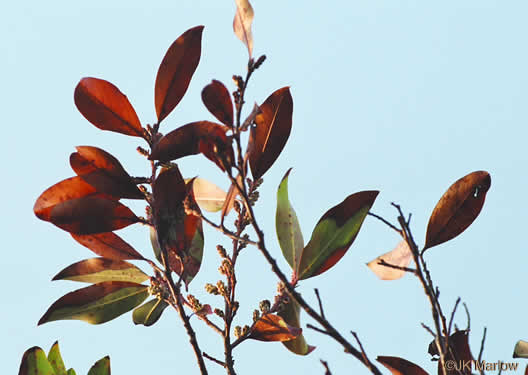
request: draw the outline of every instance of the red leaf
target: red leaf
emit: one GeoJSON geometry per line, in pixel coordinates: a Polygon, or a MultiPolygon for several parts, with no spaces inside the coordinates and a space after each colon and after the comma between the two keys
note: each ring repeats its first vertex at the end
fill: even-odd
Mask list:
{"type": "Polygon", "coordinates": [[[222,123],[229,126],[233,126],[233,107],[229,91],[220,81],[214,80],[202,90],[202,100],[208,110],[222,123]]]}
{"type": "Polygon", "coordinates": [[[397,357],[385,356],[378,356],[377,361],[381,363],[390,370],[393,375],[428,375],[428,373],[419,366],[405,359],[397,357]]]}
{"type": "Polygon", "coordinates": [[[102,233],[87,235],[70,234],[78,242],[92,251],[96,254],[109,259],[118,260],[136,259],[139,260],[145,259],[134,248],[113,232],[105,232],[107,233],[102,233]]]}
{"type": "Polygon", "coordinates": [[[224,171],[232,162],[234,158],[231,139],[226,136],[226,131],[229,130],[226,126],[206,121],[200,121],[184,125],[169,133],[160,139],[158,143],[154,146],[149,159],[165,162],[186,156],[201,153],[209,159],[214,162],[224,171]]]}
{"type": "Polygon", "coordinates": [[[78,109],[87,120],[100,129],[116,132],[132,136],[143,137],[143,130],[139,119],[135,111],[125,95],[115,86],[107,81],[95,78],[88,77],[81,80],[76,87],[74,94],[74,100],[78,109]]]}
{"type": "Polygon", "coordinates": [[[162,171],[155,181],[153,187],[153,215],[155,227],[160,248],[167,252],[170,269],[179,274],[185,273],[184,280],[189,281],[194,277],[200,268],[203,245],[203,233],[201,220],[198,216],[186,214],[183,201],[187,198],[189,207],[198,212],[199,208],[195,202],[192,190],[192,180],[186,185],[177,167],[169,169],[162,171]]]}
{"type": "Polygon", "coordinates": [[[115,157],[103,150],[96,147],[88,146],[77,146],[77,152],[70,155],[70,164],[73,170],[85,181],[94,187],[99,191],[119,198],[140,199],[145,199],[144,195],[137,187],[130,176],[115,157]]]}
{"type": "Polygon", "coordinates": [[[117,201],[101,195],[96,196],[87,196],[80,198],[69,200],[56,205],[52,209],[49,215],[49,221],[62,229],[75,234],[92,234],[111,231],[123,228],[139,221],[138,217],[127,207],[117,201]]]}
{"type": "Polygon", "coordinates": [[[35,203],[34,210],[35,215],[41,220],[50,221],[50,213],[55,206],[69,200],[101,194],[96,189],[81,179],[80,177],[76,176],[59,182],[46,190],[41,194],[35,203]]]}
{"type": "Polygon", "coordinates": [[[251,131],[248,148],[249,154],[249,162],[254,180],[259,179],[274,163],[283,149],[287,141],[291,131],[293,107],[293,101],[288,87],[284,87],[272,93],[260,107],[260,113],[256,115],[255,120],[256,125],[251,131]]]}
{"type": "Polygon", "coordinates": [[[469,174],[452,184],[439,201],[433,211],[429,220],[426,237],[426,242],[424,250],[447,241],[457,236],[470,226],[479,214],[483,206],[487,192],[491,184],[491,178],[488,172],[482,171],[478,171],[469,174]]]}
{"type": "Polygon", "coordinates": [[[158,70],[155,85],[155,105],[159,123],[173,110],[183,97],[187,89],[199,62],[201,54],[201,40],[204,26],[197,26],[186,31],[170,46],[165,55],[158,70]]]}
{"type": "Polygon", "coordinates": [[[249,337],[256,340],[263,341],[288,341],[294,339],[302,333],[302,329],[290,326],[282,318],[277,315],[267,314],[261,317],[253,327],[249,337]]]}

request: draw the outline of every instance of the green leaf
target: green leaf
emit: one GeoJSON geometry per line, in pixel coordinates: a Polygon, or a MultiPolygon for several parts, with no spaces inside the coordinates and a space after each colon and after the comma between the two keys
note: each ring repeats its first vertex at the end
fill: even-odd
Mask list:
{"type": "Polygon", "coordinates": [[[282,251],[285,258],[294,271],[298,269],[301,256],[304,246],[304,241],[296,213],[290,203],[288,195],[288,178],[291,171],[291,167],[282,179],[277,192],[276,228],[278,240],[282,251]]]}
{"type": "Polygon", "coordinates": [[[528,358],[528,342],[520,340],[516,343],[514,350],[513,357],[514,358],[528,358]]]}
{"type": "Polygon", "coordinates": [[[90,369],[87,375],[110,375],[110,357],[106,356],[95,363],[90,369]]]}
{"type": "Polygon", "coordinates": [[[58,341],[56,341],[51,348],[48,354],[48,361],[52,367],[54,371],[55,375],[67,375],[66,369],[59,349],[58,341]]]}
{"type": "Polygon", "coordinates": [[[161,263],[162,263],[161,250],[158,239],[158,237],[156,229],[152,226],[150,226],[150,239],[154,254],[157,260],[161,263]]]}
{"type": "Polygon", "coordinates": [[[146,326],[150,326],[157,322],[161,316],[163,312],[168,305],[166,302],[160,299],[152,299],[141,306],[136,308],[133,312],[133,321],[136,325],[141,324],[146,326]]]}
{"type": "Polygon", "coordinates": [[[67,371],[67,375],[76,375],[76,373],[74,369],[72,368],[71,368],[67,371]]]}
{"type": "Polygon", "coordinates": [[[51,321],[62,320],[82,320],[92,324],[100,324],[111,320],[129,311],[142,303],[148,297],[148,287],[144,285],[129,282],[115,281],[105,281],[67,294],[55,302],[51,306],[38,323],[40,325],[51,321]]]}
{"type": "Polygon", "coordinates": [[[303,250],[297,272],[299,279],[305,279],[315,276],[324,272],[337,263],[344,255],[355,239],[367,214],[374,202],[379,192],[380,191],[363,191],[348,196],[343,202],[327,211],[321,218],[317,224],[307,245],[303,250]]]}
{"type": "MultiPolygon", "coordinates": [[[[295,299],[291,298],[289,302],[285,306],[277,315],[281,316],[288,325],[298,328],[300,328],[300,307],[295,299]]],[[[312,352],[316,347],[308,345],[302,333],[294,339],[289,341],[283,341],[282,343],[287,349],[296,354],[301,355],[306,355],[312,352]]]]}
{"type": "Polygon", "coordinates": [[[44,351],[39,347],[35,346],[27,350],[24,354],[21,363],[19,371],[19,375],[56,375],[51,365],[48,360],[44,351]]]}
{"type": "Polygon", "coordinates": [[[107,281],[127,281],[136,283],[140,283],[149,279],[149,276],[142,272],[139,268],[128,262],[120,260],[114,260],[106,258],[91,258],[73,264],[64,269],[55,276],[52,280],[69,280],[82,282],[97,283],[107,281]]]}

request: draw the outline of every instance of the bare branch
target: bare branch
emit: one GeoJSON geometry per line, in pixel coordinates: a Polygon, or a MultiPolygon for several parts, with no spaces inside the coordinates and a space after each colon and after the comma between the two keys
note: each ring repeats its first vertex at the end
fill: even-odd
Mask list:
{"type": "Polygon", "coordinates": [[[227,365],[223,362],[209,355],[205,352],[202,352],[203,357],[225,368],[226,366],[227,365]]]}
{"type": "Polygon", "coordinates": [[[398,228],[387,220],[382,217],[371,212],[368,212],[367,214],[377,219],[385,224],[395,231],[401,236],[403,237],[403,235],[402,230],[398,228]]]}
{"type": "Polygon", "coordinates": [[[320,311],[320,315],[325,319],[326,319],[322,303],[319,292],[317,288],[314,288],[314,291],[316,295],[318,302],[320,311]]]}
{"type": "Polygon", "coordinates": [[[330,370],[327,362],[321,359],[320,361],[324,367],[325,369],[325,374],[323,375],[332,375],[331,371],[330,370]]]}

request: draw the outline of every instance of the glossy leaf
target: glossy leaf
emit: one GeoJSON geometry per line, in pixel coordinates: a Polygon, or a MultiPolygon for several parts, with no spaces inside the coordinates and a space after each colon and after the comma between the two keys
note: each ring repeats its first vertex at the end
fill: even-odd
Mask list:
{"type": "Polygon", "coordinates": [[[227,193],[213,183],[205,179],[201,178],[195,178],[193,184],[193,190],[195,199],[197,203],[200,207],[206,211],[211,212],[217,212],[221,210],[224,204],[227,194],[227,193]]]}
{"type": "Polygon", "coordinates": [[[255,118],[255,127],[251,129],[250,137],[248,146],[249,158],[249,163],[254,180],[259,179],[271,167],[278,157],[283,149],[287,141],[291,131],[293,108],[293,101],[288,87],[284,87],[271,94],[260,107],[260,111],[255,118]]]}
{"type": "Polygon", "coordinates": [[[99,129],[116,132],[132,136],[143,137],[143,129],[137,114],[125,95],[115,86],[110,82],[100,79],[88,77],[81,80],[76,87],[74,94],[74,101],[78,109],[85,118],[99,129]]]}
{"type": "Polygon", "coordinates": [[[315,276],[324,272],[337,263],[344,255],[355,239],[368,212],[372,206],[379,192],[377,191],[363,191],[348,196],[343,202],[327,211],[321,218],[314,229],[310,241],[303,250],[298,268],[296,271],[299,279],[304,279],[315,276]]]}
{"type": "Polygon", "coordinates": [[[252,6],[248,0],[235,0],[236,4],[236,11],[235,16],[233,22],[233,29],[235,34],[247,47],[250,58],[252,57],[253,41],[251,27],[254,16],[254,12],[252,6]]]}
{"type": "Polygon", "coordinates": [[[71,234],[72,237],[78,242],[92,251],[96,254],[103,257],[115,260],[126,260],[130,259],[139,260],[144,260],[143,256],[137,252],[134,248],[113,232],[105,232],[107,233],[102,233],[86,235],[71,234]]]}
{"type": "Polygon", "coordinates": [[[155,220],[156,236],[160,249],[165,249],[169,257],[169,265],[170,269],[181,275],[183,271],[183,279],[188,283],[196,274],[200,268],[203,251],[203,232],[201,220],[198,216],[185,213],[184,200],[187,199],[189,207],[199,212],[199,208],[195,202],[192,185],[192,180],[186,185],[177,167],[162,171],[155,181],[153,187],[153,216],[155,220]]]}
{"type": "Polygon", "coordinates": [[[92,324],[100,324],[111,320],[129,311],[142,303],[148,296],[148,286],[133,283],[117,281],[106,281],[71,292],[62,297],[55,302],[51,306],[39,321],[39,325],[52,321],[61,320],[82,320],[92,324]]]}
{"type": "Polygon", "coordinates": [[[393,375],[428,375],[428,373],[419,366],[405,359],[397,357],[385,356],[378,356],[377,361],[390,370],[393,375]]]}
{"type": "Polygon", "coordinates": [[[183,97],[190,83],[190,81],[198,65],[201,54],[201,43],[203,26],[197,26],[186,31],[170,46],[165,55],[158,70],[155,85],[155,107],[159,123],[173,110],[183,97]]]}
{"type": "Polygon", "coordinates": [[[110,370],[110,357],[106,356],[95,363],[89,370],[87,375],[110,375],[111,371],[110,370]]]}
{"type": "Polygon", "coordinates": [[[53,208],[62,203],[71,200],[89,196],[100,195],[100,193],[96,191],[96,189],[77,176],[62,181],[52,186],[43,192],[36,201],[34,207],[34,213],[40,220],[50,221],[51,219],[50,215],[53,208]]]}
{"type": "Polygon", "coordinates": [[[214,80],[204,88],[201,94],[202,100],[209,112],[215,116],[222,123],[229,126],[233,126],[233,121],[234,117],[233,112],[233,106],[228,89],[218,80],[214,80]]]}
{"type": "Polygon", "coordinates": [[[51,211],[49,221],[62,229],[75,234],[93,234],[117,230],[138,222],[139,219],[130,209],[119,202],[105,196],[89,196],[70,200],[55,205],[51,211]]]}
{"type": "Polygon", "coordinates": [[[140,324],[146,326],[150,326],[157,322],[161,316],[163,312],[168,305],[166,302],[160,299],[153,299],[136,308],[133,312],[133,321],[136,325],[140,324]]]}
{"type": "Polygon", "coordinates": [[[154,146],[149,159],[165,162],[187,156],[201,153],[209,159],[214,162],[224,171],[231,163],[234,159],[234,157],[231,139],[226,136],[227,127],[223,125],[218,124],[207,121],[200,121],[184,125],[169,133],[160,139],[158,143],[154,146]]]}
{"type": "Polygon", "coordinates": [[[48,360],[44,351],[40,348],[35,346],[29,349],[24,353],[19,370],[19,375],[56,375],[51,365],[48,360]]]}
{"type": "Polygon", "coordinates": [[[252,328],[249,338],[261,341],[286,341],[294,339],[302,333],[302,329],[290,326],[280,316],[272,314],[267,314],[262,316],[252,328]]]}
{"type": "Polygon", "coordinates": [[[128,262],[121,260],[114,260],[106,258],[91,258],[73,264],[64,269],[55,276],[52,280],[67,280],[92,283],[98,283],[106,281],[125,281],[137,283],[145,282],[150,277],[144,273],[134,265],[128,262]]]}
{"type": "Polygon", "coordinates": [[[296,213],[290,203],[288,195],[288,178],[291,171],[291,167],[283,178],[279,186],[277,194],[276,226],[277,236],[283,255],[292,268],[294,270],[298,270],[302,252],[304,247],[304,241],[296,213]]]}
{"type": "MultiPolygon", "coordinates": [[[[291,326],[300,329],[301,325],[300,320],[300,307],[298,303],[294,299],[290,299],[290,300],[285,306],[278,314],[279,316],[283,318],[286,323],[291,326]]],[[[312,352],[316,347],[308,345],[302,333],[293,339],[288,341],[284,341],[283,344],[287,349],[296,354],[301,355],[306,355],[312,352]]]]}
{"type": "Polygon", "coordinates": [[[491,178],[488,172],[482,171],[478,171],[469,174],[453,183],[438,202],[431,215],[428,225],[424,250],[447,241],[461,234],[465,229],[469,227],[479,214],[483,206],[487,192],[491,184],[491,178]]]}
{"type": "Polygon", "coordinates": [[[528,342],[521,340],[520,340],[516,343],[513,354],[513,358],[528,358],[528,342]]]}
{"type": "Polygon", "coordinates": [[[395,280],[405,276],[406,271],[394,268],[379,263],[382,261],[391,265],[401,267],[408,267],[412,258],[412,252],[405,240],[401,240],[393,250],[378,257],[367,264],[367,265],[381,280],[395,280]]]}
{"type": "Polygon", "coordinates": [[[67,373],[65,365],[61,355],[58,343],[58,341],[56,341],[51,348],[48,354],[48,361],[52,367],[54,371],[55,375],[67,375],[67,373]]]}
{"type": "Polygon", "coordinates": [[[125,170],[117,159],[107,152],[99,148],[90,146],[77,146],[77,152],[70,155],[70,164],[73,170],[86,182],[95,188],[97,191],[117,197],[121,198],[138,199],[144,199],[144,196],[133,181],[131,177],[125,170]]]}

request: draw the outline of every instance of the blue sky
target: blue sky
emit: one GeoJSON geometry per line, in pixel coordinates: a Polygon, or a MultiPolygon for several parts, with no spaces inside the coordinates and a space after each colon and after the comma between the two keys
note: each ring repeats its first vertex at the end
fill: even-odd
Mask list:
{"type": "MultiPolygon", "coordinates": [[[[477,356],[484,325],[489,329],[483,358],[490,362],[510,360],[515,341],[528,338],[522,283],[528,261],[525,238],[526,200],[528,65],[526,46],[528,4],[522,1],[447,1],[439,3],[412,1],[333,1],[331,6],[320,1],[288,2],[254,0],[254,55],[266,54],[268,59],[249,84],[248,103],[261,103],[273,90],[290,85],[294,103],[293,131],[282,155],[266,175],[257,211],[270,249],[285,271],[288,266],[280,254],[274,228],[275,194],[282,175],[291,167],[290,196],[306,240],[321,214],[355,191],[377,189],[381,191],[372,211],[395,222],[394,201],[413,214],[412,231],[422,246],[428,218],[438,199],[452,182],[474,170],[489,170],[493,181],[481,216],[458,238],[428,251],[426,257],[446,312],[450,310],[459,295],[471,312],[471,347],[477,356]]],[[[67,160],[75,145],[96,145],[118,157],[132,175],[145,175],[149,168],[135,150],[139,139],[97,130],[80,115],[73,104],[73,88],[82,77],[91,76],[110,80],[128,96],[143,124],[154,122],[154,79],[161,60],[170,43],[191,26],[204,25],[202,58],[186,96],[161,127],[164,133],[193,120],[212,120],[200,100],[201,89],[213,79],[220,79],[232,90],[231,75],[245,73],[247,51],[232,31],[234,1],[183,0],[148,3],[132,1],[53,2],[12,2],[5,6],[0,27],[2,49],[0,98],[4,115],[3,174],[5,178],[3,240],[4,297],[0,314],[0,345],[5,373],[16,373],[23,351],[36,344],[47,350],[58,338],[66,363],[84,375],[95,360],[110,354],[114,374],[138,374],[154,372],[197,373],[191,350],[176,314],[169,310],[153,328],[134,327],[129,314],[98,327],[75,321],[52,322],[37,328],[35,324],[53,301],[81,285],[71,282],[49,282],[66,265],[93,256],[64,232],[36,219],[31,210],[35,200],[48,186],[73,175],[67,160]]],[[[419,323],[431,324],[428,302],[418,281],[409,276],[394,282],[379,281],[364,264],[398,244],[397,234],[368,217],[354,245],[333,270],[301,284],[300,291],[314,304],[313,287],[320,288],[329,320],[343,332],[357,331],[370,357],[392,355],[404,357],[435,373],[436,366],[426,352],[431,338],[419,323]]],[[[277,343],[247,342],[235,351],[238,373],[325,373],[318,359],[327,360],[334,374],[369,372],[328,338],[305,328],[307,341],[318,348],[307,357],[295,357],[277,343]]],[[[277,282],[257,250],[249,248],[240,260],[240,324],[248,323],[260,300],[272,297],[277,282]]],[[[201,272],[191,285],[193,294],[212,304],[218,301],[205,295],[203,284],[218,280],[215,244],[228,242],[207,227],[205,257],[201,272]]],[[[192,156],[179,163],[185,176],[200,175],[227,189],[227,182],[211,162],[192,156]]],[[[136,226],[119,232],[142,253],[150,255],[147,228],[136,226]]],[[[219,339],[198,321],[194,321],[203,349],[220,357],[222,353],[219,339]]],[[[462,309],[455,319],[460,328],[467,323],[462,309]]],[[[210,374],[224,373],[220,367],[210,363],[210,374]]],[[[142,205],[130,205],[141,215],[142,205]]]]}

